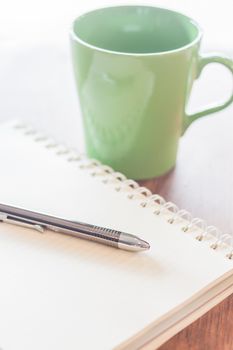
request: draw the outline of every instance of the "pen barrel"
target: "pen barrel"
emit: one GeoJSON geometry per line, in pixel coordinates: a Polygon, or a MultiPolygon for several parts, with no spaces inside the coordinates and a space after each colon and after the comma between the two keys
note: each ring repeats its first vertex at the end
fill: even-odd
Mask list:
{"type": "Polygon", "coordinates": [[[52,216],[20,208],[14,207],[8,205],[0,204],[0,221],[13,224],[36,229],[40,232],[44,232],[45,229],[49,229],[55,232],[70,235],[78,238],[82,238],[87,240],[96,242],[121,249],[133,251],[138,251],[150,249],[149,243],[144,241],[136,236],[131,234],[112,229],[81,222],[52,216]]]}
{"type": "Polygon", "coordinates": [[[117,248],[118,248],[118,243],[121,232],[116,230],[97,226],[94,225],[84,224],[75,223],[76,228],[75,230],[65,229],[67,228],[58,229],[52,225],[48,225],[47,228],[57,232],[60,233],[65,233],[69,235],[91,241],[100,243],[117,248]]]}

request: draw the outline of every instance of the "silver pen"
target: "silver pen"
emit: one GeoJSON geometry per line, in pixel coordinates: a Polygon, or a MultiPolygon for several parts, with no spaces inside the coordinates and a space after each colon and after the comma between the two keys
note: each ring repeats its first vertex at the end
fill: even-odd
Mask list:
{"type": "Polygon", "coordinates": [[[100,243],[117,248],[132,251],[139,251],[148,250],[150,247],[149,243],[141,239],[134,235],[112,229],[97,226],[90,224],[69,220],[40,213],[21,208],[3,204],[0,204],[0,221],[7,223],[35,229],[39,232],[43,233],[45,229],[48,229],[60,233],[74,236],[75,237],[84,239],[100,243]]]}

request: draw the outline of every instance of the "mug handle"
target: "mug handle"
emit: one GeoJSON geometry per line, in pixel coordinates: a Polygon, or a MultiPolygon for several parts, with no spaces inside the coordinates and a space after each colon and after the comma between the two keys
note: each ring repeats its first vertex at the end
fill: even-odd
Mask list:
{"type": "MultiPolygon", "coordinates": [[[[199,78],[200,75],[203,69],[207,64],[212,63],[218,63],[223,65],[228,69],[229,69],[233,76],[233,60],[223,55],[207,54],[209,55],[206,55],[200,56],[199,60],[199,66],[197,78],[199,78]]],[[[230,97],[225,102],[196,113],[191,115],[189,115],[185,114],[185,119],[184,123],[183,132],[184,133],[189,126],[190,126],[192,122],[199,118],[221,110],[225,108],[230,105],[233,101],[233,90],[232,93],[230,97]]]]}

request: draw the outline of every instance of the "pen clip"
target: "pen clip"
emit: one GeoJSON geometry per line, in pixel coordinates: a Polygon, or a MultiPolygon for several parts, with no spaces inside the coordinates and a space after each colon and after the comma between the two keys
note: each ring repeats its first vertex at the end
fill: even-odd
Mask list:
{"type": "Polygon", "coordinates": [[[23,221],[17,218],[18,219],[11,217],[12,218],[8,218],[8,215],[4,213],[0,213],[0,221],[5,223],[12,224],[18,226],[34,229],[39,232],[42,233],[44,232],[44,230],[43,226],[29,222],[26,222],[25,218],[23,221]]]}

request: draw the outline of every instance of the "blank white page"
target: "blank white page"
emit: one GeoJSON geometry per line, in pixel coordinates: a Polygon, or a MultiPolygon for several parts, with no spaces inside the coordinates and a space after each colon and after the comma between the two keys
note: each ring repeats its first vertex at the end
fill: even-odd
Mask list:
{"type": "Polygon", "coordinates": [[[232,272],[233,263],[220,252],[209,249],[209,242],[198,242],[192,235],[182,232],[179,225],[169,224],[163,216],[154,215],[152,207],[144,208],[140,205],[142,198],[128,199],[128,191],[116,191],[113,183],[106,184],[102,182],[103,177],[89,175],[93,169],[79,169],[82,162],[68,161],[72,154],[57,155],[62,147],[46,148],[50,141],[35,141],[41,135],[25,134],[25,129],[14,129],[10,123],[0,126],[0,202],[68,218],[113,228],[135,234],[148,241],[151,246],[151,250],[140,253],[133,253],[115,249],[91,242],[47,231],[44,235],[33,230],[0,223],[0,274],[1,278],[0,301],[0,347],[9,350],[63,350],[92,349],[106,350],[114,348],[146,327],[189,300],[201,291],[232,272]]]}

